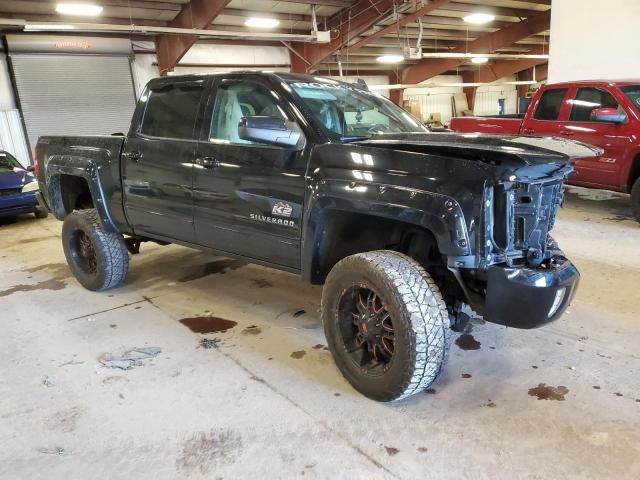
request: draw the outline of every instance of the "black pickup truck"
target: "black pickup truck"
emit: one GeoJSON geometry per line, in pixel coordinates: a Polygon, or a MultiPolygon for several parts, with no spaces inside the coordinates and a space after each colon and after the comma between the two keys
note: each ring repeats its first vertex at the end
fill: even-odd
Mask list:
{"type": "Polygon", "coordinates": [[[597,148],[551,138],[478,136],[430,133],[404,110],[362,86],[316,77],[288,74],[240,72],[231,74],[176,76],[152,80],[141,95],[127,135],[39,138],[36,150],[36,169],[45,203],[63,224],[62,245],[71,270],[82,285],[98,292],[124,283],[130,258],[144,241],[181,244],[223,256],[239,256],[248,261],[299,274],[308,282],[323,284],[322,319],[330,351],[343,374],[362,394],[379,401],[399,400],[427,388],[446,364],[450,329],[462,327],[470,308],[490,322],[529,329],[559,318],[577,290],[579,273],[549,235],[563,198],[563,182],[572,171],[571,160],[599,155],[597,148]]]}

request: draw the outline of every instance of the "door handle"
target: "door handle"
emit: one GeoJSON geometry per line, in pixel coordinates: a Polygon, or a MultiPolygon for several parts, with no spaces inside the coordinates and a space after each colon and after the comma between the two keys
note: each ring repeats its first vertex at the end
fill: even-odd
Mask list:
{"type": "Polygon", "coordinates": [[[530,134],[534,133],[534,130],[530,128],[525,128],[521,131],[526,134],[530,134]]]}
{"type": "Polygon", "coordinates": [[[560,130],[560,133],[567,136],[571,136],[575,134],[575,132],[568,130],[560,130]]]}
{"type": "Polygon", "coordinates": [[[195,163],[200,166],[206,169],[210,169],[218,167],[220,164],[215,158],[211,157],[200,157],[195,160],[195,163]]]}
{"type": "Polygon", "coordinates": [[[143,155],[142,153],[138,151],[133,151],[135,152],[127,152],[122,154],[122,156],[129,160],[131,160],[135,162],[139,162],[142,159],[143,155]]]}

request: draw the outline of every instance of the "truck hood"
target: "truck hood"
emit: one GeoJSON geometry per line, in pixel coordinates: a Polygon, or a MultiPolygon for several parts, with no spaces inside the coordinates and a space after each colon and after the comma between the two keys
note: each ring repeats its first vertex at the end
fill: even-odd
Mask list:
{"type": "Polygon", "coordinates": [[[4,190],[22,188],[25,184],[30,182],[33,178],[24,170],[15,169],[14,171],[0,170],[0,190],[4,190]]]}
{"type": "Polygon", "coordinates": [[[504,161],[522,166],[529,166],[552,163],[559,164],[565,164],[577,159],[596,157],[602,154],[601,149],[585,144],[553,137],[506,136],[479,134],[417,133],[403,133],[399,134],[381,134],[364,141],[354,142],[358,145],[427,154],[440,155],[479,161],[494,164],[504,161]]]}

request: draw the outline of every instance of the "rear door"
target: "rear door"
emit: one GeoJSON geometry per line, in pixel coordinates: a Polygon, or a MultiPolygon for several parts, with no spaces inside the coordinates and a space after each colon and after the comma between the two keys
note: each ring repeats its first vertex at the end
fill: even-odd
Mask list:
{"type": "Polygon", "coordinates": [[[164,81],[152,83],[141,98],[142,105],[138,109],[137,126],[133,126],[122,153],[123,184],[125,193],[125,209],[128,221],[137,235],[159,236],[186,242],[193,242],[195,238],[193,218],[193,197],[192,193],[194,157],[197,145],[196,134],[197,119],[204,99],[207,80],[199,80],[168,82],[164,81]]]}
{"type": "Polygon", "coordinates": [[[566,102],[569,88],[564,87],[550,88],[545,89],[535,102],[530,106],[530,113],[526,117],[523,123],[521,133],[528,135],[555,136],[560,136],[562,128],[561,122],[567,118],[567,104],[566,102]]]}
{"type": "Polygon", "coordinates": [[[238,124],[243,116],[269,116],[295,120],[289,108],[267,79],[258,77],[231,76],[218,79],[216,92],[209,101],[196,156],[194,184],[195,219],[196,240],[200,244],[216,249],[297,270],[300,266],[300,244],[303,200],[304,196],[306,163],[304,154],[281,147],[244,141],[238,137],[238,124]]]}
{"type": "Polygon", "coordinates": [[[626,149],[633,145],[634,140],[629,121],[619,124],[604,122],[598,122],[591,119],[591,112],[597,108],[613,108],[629,117],[628,113],[610,91],[604,87],[583,86],[572,88],[569,102],[571,107],[568,121],[563,126],[561,134],[568,139],[579,141],[603,148],[605,153],[599,157],[578,160],[575,164],[576,175],[571,178],[571,183],[594,187],[613,188],[619,188],[619,182],[621,165],[626,149]]]}

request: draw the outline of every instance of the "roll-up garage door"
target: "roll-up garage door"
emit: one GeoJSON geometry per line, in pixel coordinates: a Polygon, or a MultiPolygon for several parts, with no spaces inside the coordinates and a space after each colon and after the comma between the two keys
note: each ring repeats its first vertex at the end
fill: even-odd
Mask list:
{"type": "Polygon", "coordinates": [[[123,55],[53,54],[31,53],[10,53],[10,60],[25,125],[31,148],[35,146],[39,136],[48,135],[84,135],[109,134],[127,131],[135,105],[135,97],[129,56],[123,55]]]}

